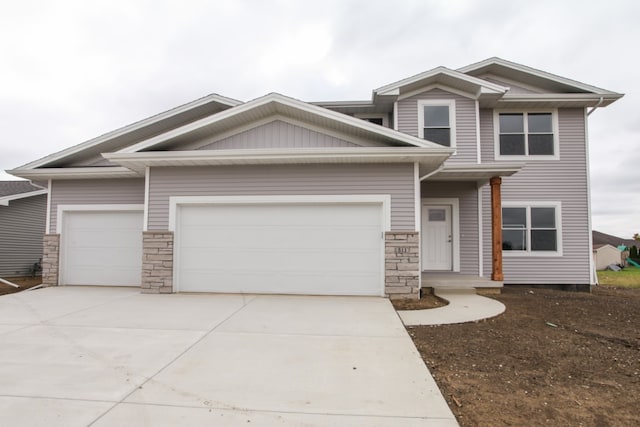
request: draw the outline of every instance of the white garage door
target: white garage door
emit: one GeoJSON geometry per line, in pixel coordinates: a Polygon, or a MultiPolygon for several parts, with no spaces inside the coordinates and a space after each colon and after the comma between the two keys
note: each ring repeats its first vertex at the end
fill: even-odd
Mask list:
{"type": "Polygon", "coordinates": [[[178,211],[176,238],[178,292],[280,293],[328,295],[382,295],[382,209],[380,204],[223,204],[204,206],[180,206],[178,211]]]}
{"type": "Polygon", "coordinates": [[[97,211],[72,211],[64,213],[61,239],[62,283],[69,285],[91,285],[140,286],[141,278],[143,213],[138,211],[119,212],[97,211]]]}

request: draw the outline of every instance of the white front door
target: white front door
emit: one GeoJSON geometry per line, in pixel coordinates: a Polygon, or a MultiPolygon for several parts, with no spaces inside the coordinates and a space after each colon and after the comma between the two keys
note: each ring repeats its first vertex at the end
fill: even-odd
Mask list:
{"type": "Polygon", "coordinates": [[[451,271],[453,266],[452,263],[453,242],[452,219],[452,205],[432,205],[428,204],[423,206],[422,223],[423,244],[422,255],[423,270],[428,270],[451,271]]]}

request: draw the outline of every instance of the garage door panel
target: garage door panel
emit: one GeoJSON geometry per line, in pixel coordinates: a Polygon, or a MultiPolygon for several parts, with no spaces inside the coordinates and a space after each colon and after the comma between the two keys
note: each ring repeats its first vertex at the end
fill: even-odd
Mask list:
{"type": "Polygon", "coordinates": [[[380,277],[376,274],[371,274],[366,277],[360,275],[338,274],[321,274],[286,272],[279,272],[273,276],[273,280],[278,282],[278,287],[274,288],[270,283],[264,280],[265,276],[273,274],[269,271],[243,272],[239,274],[235,271],[223,272],[218,272],[215,281],[211,280],[210,271],[193,271],[183,277],[194,285],[189,288],[189,292],[214,292],[241,293],[268,293],[301,294],[344,295],[378,295],[372,292],[370,283],[375,283],[380,277]],[[312,290],[321,288],[322,292],[312,290]]]}
{"type": "Polygon", "coordinates": [[[317,227],[306,230],[294,228],[280,227],[271,230],[264,228],[252,227],[244,229],[238,228],[232,228],[224,229],[220,228],[203,230],[199,232],[195,229],[190,227],[182,233],[182,240],[189,243],[185,244],[184,248],[224,248],[247,249],[271,249],[285,246],[289,248],[304,249],[308,246],[308,242],[314,242],[315,248],[350,248],[357,247],[368,248],[378,243],[382,235],[378,227],[355,227],[351,228],[323,227],[317,227]],[[343,240],[345,233],[350,237],[350,241],[343,240]]]}
{"type": "Polygon", "coordinates": [[[64,212],[62,237],[63,283],[70,285],[94,285],[139,286],[141,279],[142,253],[142,225],[143,219],[142,212],[135,211],[115,212],[90,211],[64,212]]]}
{"type": "Polygon", "coordinates": [[[177,238],[178,270],[178,285],[180,291],[242,292],[273,293],[378,295],[382,294],[382,215],[381,204],[295,204],[183,206],[179,210],[177,238]]]}
{"type": "Polygon", "coordinates": [[[309,249],[302,251],[280,251],[276,253],[270,250],[242,250],[230,252],[224,249],[214,250],[194,250],[182,252],[181,267],[188,269],[198,269],[204,266],[213,271],[217,271],[221,269],[266,270],[272,271],[285,270],[300,271],[318,268],[318,260],[323,259],[325,264],[330,265],[333,271],[367,271],[371,266],[370,260],[380,258],[378,251],[335,250],[329,253],[315,249],[309,249]]]}

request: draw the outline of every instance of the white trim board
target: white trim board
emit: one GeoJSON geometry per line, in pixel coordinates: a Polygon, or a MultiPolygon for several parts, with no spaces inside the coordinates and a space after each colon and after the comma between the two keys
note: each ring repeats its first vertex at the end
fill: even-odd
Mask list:
{"type": "MultiPolygon", "coordinates": [[[[450,205],[452,208],[452,272],[460,272],[460,231],[459,208],[459,198],[423,198],[420,207],[432,205],[450,205]]],[[[422,253],[420,253],[420,258],[422,257],[422,253]]]]}

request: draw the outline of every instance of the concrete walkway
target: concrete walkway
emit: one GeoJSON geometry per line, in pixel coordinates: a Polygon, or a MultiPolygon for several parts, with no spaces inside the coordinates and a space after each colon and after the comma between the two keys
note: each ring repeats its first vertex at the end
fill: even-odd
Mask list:
{"type": "Polygon", "coordinates": [[[497,316],[505,311],[505,306],[501,303],[493,299],[477,295],[474,289],[435,289],[434,294],[450,303],[446,306],[434,309],[417,310],[397,311],[405,326],[432,325],[452,324],[461,323],[472,322],[497,316]]]}
{"type": "Polygon", "coordinates": [[[138,289],[99,287],[60,287],[0,296],[0,426],[174,426],[178,425],[271,426],[423,426],[452,427],[458,424],[389,300],[377,297],[327,297],[272,295],[223,295],[201,294],[141,295],[138,289]]]}

